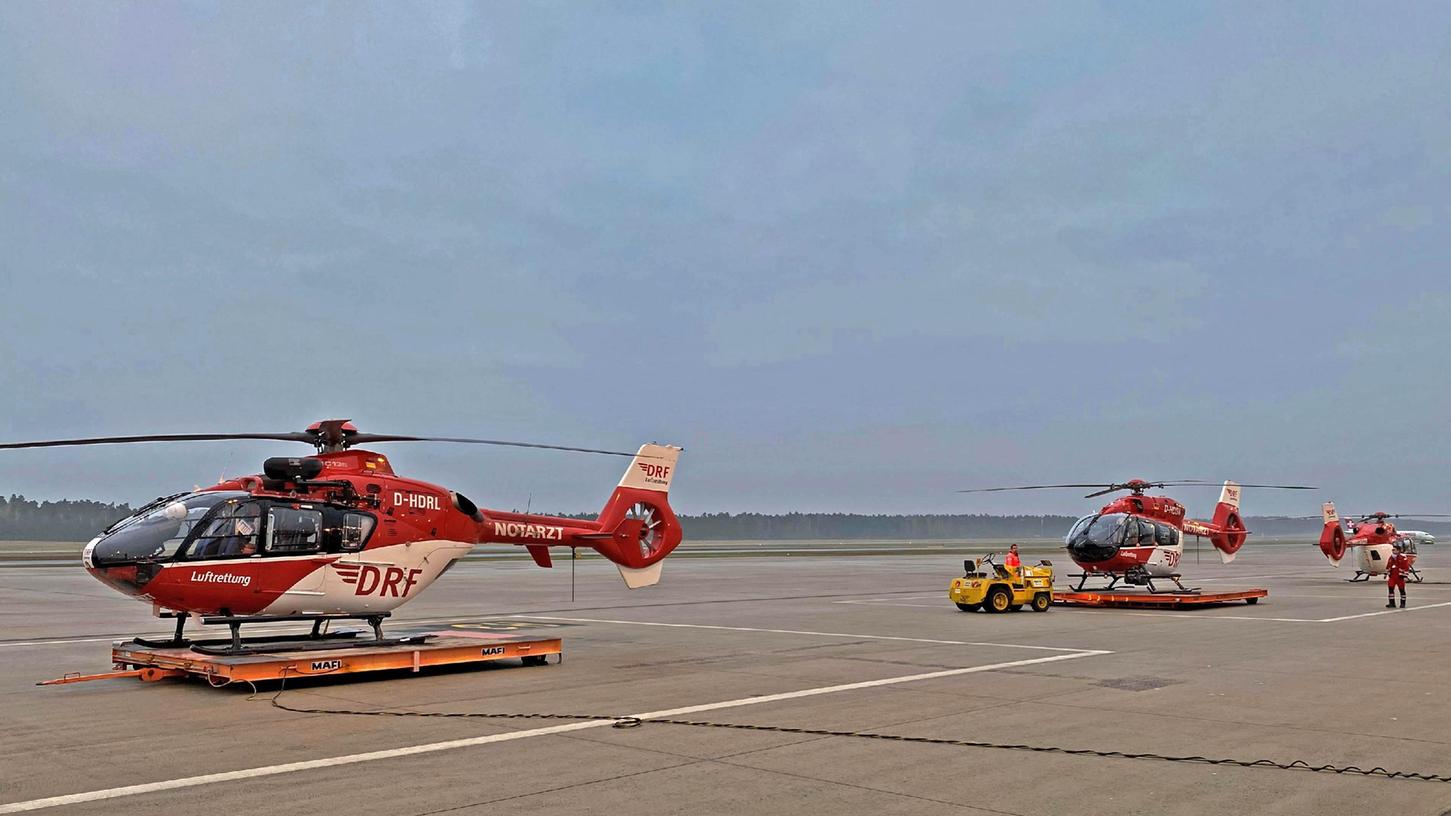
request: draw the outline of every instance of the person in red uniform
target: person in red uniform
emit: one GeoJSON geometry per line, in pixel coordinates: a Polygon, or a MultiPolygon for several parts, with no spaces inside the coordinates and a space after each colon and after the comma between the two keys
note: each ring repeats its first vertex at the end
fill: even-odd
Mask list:
{"type": "Polygon", "coordinates": [[[1406,575],[1411,567],[1410,558],[1403,552],[1403,545],[1398,541],[1393,546],[1393,554],[1387,562],[1387,576],[1388,598],[1387,608],[1395,608],[1395,592],[1399,587],[1400,597],[1400,608],[1406,608],[1406,575]]]}
{"type": "Polygon", "coordinates": [[[1021,578],[1021,562],[1018,550],[1018,545],[1015,543],[1010,545],[1010,548],[1004,560],[1004,565],[1013,579],[1017,580],[1021,578]]]}

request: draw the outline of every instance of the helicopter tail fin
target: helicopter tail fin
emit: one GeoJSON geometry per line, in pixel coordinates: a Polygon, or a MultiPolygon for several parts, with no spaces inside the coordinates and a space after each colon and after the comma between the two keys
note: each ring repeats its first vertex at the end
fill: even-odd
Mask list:
{"type": "Polygon", "coordinates": [[[1325,502],[1322,506],[1323,526],[1319,542],[1320,549],[1333,566],[1337,568],[1346,551],[1346,539],[1345,534],[1333,502],[1325,502]]]}
{"type": "Polygon", "coordinates": [[[1218,550],[1222,563],[1231,563],[1245,542],[1248,534],[1239,511],[1240,495],[1240,485],[1231,481],[1225,481],[1212,521],[1214,530],[1209,536],[1212,545],[1218,550]]]}
{"type": "Polygon", "coordinates": [[[593,547],[617,566],[627,586],[632,589],[653,585],[659,581],[663,565],[662,560],[679,545],[683,538],[683,529],[668,502],[668,492],[682,448],[667,445],[648,444],[642,445],[597,519],[601,532],[609,536],[592,543],[593,547]]]}

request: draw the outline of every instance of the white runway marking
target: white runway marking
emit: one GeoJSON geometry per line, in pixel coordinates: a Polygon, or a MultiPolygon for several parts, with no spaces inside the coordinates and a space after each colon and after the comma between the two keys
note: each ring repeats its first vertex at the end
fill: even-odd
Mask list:
{"type": "Polygon", "coordinates": [[[943,604],[892,604],[885,601],[830,601],[834,604],[858,604],[864,607],[915,607],[919,610],[940,610],[943,604]]]}
{"type": "MultiPolygon", "coordinates": [[[[0,805],[0,814],[27,812],[55,807],[120,798],[177,789],[397,758],[609,726],[618,720],[595,720],[347,755],[258,767],[64,795],[0,805]]],[[[806,689],[628,715],[641,720],[664,718],[900,684],[1108,654],[1113,652],[1097,650],[1073,650],[1071,653],[806,689]]]]}
{"type": "Polygon", "coordinates": [[[1311,623],[1329,623],[1436,608],[1451,606],[1451,601],[1408,607],[1404,609],[1384,609],[1380,611],[1317,619],[1288,618],[1164,611],[1141,611],[1121,609],[1080,609],[1068,608],[1063,611],[1091,614],[1102,614],[1191,619],[1230,620],[1311,623]]]}
{"type": "Polygon", "coordinates": [[[0,648],[71,644],[102,642],[113,642],[119,638],[107,637],[109,638],[96,638],[23,641],[8,643],[0,643],[0,648]]]}
{"type": "Polygon", "coordinates": [[[510,616],[521,619],[584,623],[593,623],[732,631],[859,639],[867,639],[951,645],[982,646],[1092,654],[1105,654],[1110,652],[1072,648],[989,642],[976,642],[853,633],[846,633],[742,627],[715,625],[671,623],[525,615],[510,616]]]}
{"type": "Polygon", "coordinates": [[[1433,604],[1410,606],[1404,609],[1384,609],[1380,611],[1322,619],[1318,622],[1335,622],[1347,620],[1408,612],[1441,607],[1451,606],[1451,602],[1444,602],[1433,604]]]}
{"type": "Polygon", "coordinates": [[[1262,574],[1239,576],[1224,576],[1205,578],[1195,578],[1194,580],[1185,582],[1190,584],[1202,582],[1253,580],[1265,578],[1288,578],[1305,577],[1305,571],[1296,571],[1298,572],[1273,574],[1262,574]]]}
{"type": "Polygon", "coordinates": [[[832,603],[863,603],[886,602],[905,600],[938,599],[946,597],[946,591],[939,592],[905,595],[859,598],[850,600],[834,601],[832,603]]]}

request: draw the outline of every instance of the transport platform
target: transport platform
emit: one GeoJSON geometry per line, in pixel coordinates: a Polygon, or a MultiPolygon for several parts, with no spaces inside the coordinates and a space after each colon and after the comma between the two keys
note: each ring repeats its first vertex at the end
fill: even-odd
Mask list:
{"type": "Polygon", "coordinates": [[[130,677],[148,681],[176,678],[197,677],[219,687],[235,682],[253,682],[401,670],[419,672],[426,668],[519,659],[526,665],[544,665],[550,655],[562,656],[562,640],[557,637],[542,637],[516,633],[452,630],[412,634],[405,643],[388,643],[372,646],[365,641],[350,647],[268,653],[264,651],[230,655],[203,654],[186,647],[153,647],[126,640],[114,643],[111,652],[113,671],[90,675],[74,674],[36,684],[51,685],[130,677]]]}
{"type": "Polygon", "coordinates": [[[1055,604],[1074,606],[1099,607],[1173,609],[1223,605],[1242,601],[1252,605],[1268,595],[1268,590],[1259,588],[1245,590],[1207,593],[1196,592],[1190,593],[1104,592],[1084,591],[1054,592],[1053,600],[1055,604]]]}

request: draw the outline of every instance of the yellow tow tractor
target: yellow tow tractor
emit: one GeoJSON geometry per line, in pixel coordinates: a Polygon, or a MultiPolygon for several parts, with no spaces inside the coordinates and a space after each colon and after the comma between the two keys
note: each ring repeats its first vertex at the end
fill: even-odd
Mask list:
{"type": "Polygon", "coordinates": [[[1024,566],[1013,572],[993,560],[995,554],[989,554],[980,559],[964,561],[965,576],[954,579],[949,589],[949,597],[961,611],[970,612],[981,609],[990,612],[1018,611],[1026,604],[1038,612],[1044,612],[1052,607],[1053,572],[1051,562],[1045,560],[1034,566],[1024,566]]]}

